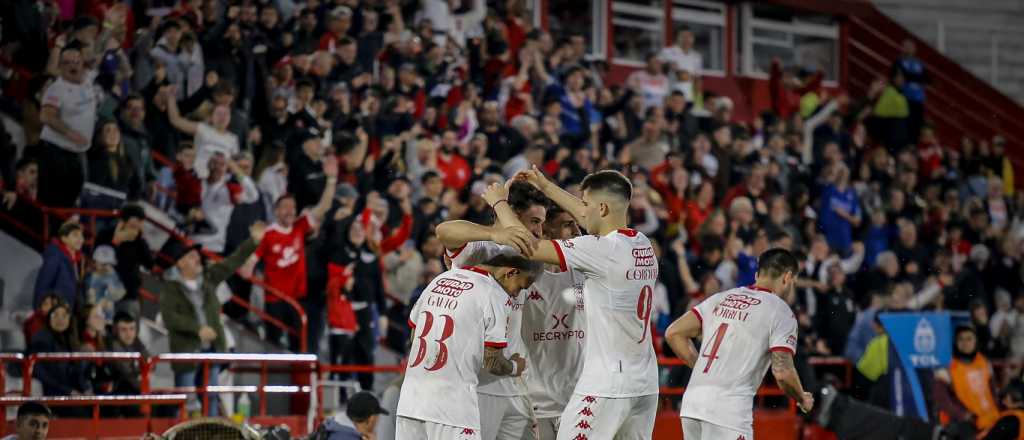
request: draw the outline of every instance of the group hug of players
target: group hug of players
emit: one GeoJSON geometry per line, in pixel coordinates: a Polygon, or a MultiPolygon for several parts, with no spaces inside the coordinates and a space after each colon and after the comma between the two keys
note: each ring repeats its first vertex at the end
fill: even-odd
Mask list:
{"type": "MultiPolygon", "coordinates": [[[[490,185],[482,196],[497,215],[494,226],[458,220],[443,223],[436,228],[451,268],[428,283],[409,315],[412,342],[397,412],[396,438],[403,440],[550,439],[564,440],[651,439],[657,409],[659,389],[657,359],[651,339],[650,318],[659,262],[646,235],[627,227],[632,185],[624,175],[609,170],[592,173],[581,183],[582,199],[562,190],[535,168],[518,174],[510,183],[490,185]]],[[[803,391],[792,362],[796,342],[797,322],[782,297],[793,294],[798,262],[787,250],[773,249],[762,253],[755,285],[733,289],[709,297],[671,325],[665,335],[672,349],[694,369],[682,402],[681,418],[686,439],[753,439],[752,399],[770,365],[781,388],[806,412],[814,405],[811,395],[803,391]],[[704,340],[698,353],[692,339],[704,340]]]]}

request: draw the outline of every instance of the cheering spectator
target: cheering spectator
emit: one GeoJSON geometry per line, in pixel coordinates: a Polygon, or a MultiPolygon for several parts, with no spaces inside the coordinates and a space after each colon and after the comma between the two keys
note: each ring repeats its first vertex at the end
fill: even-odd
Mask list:
{"type": "Polygon", "coordinates": [[[76,307],[79,292],[78,288],[83,274],[83,260],[81,250],[84,240],[81,225],[74,222],[68,222],[61,226],[55,239],[48,245],[43,254],[43,262],[36,279],[34,293],[34,305],[38,310],[44,296],[51,292],[58,293],[63,301],[71,307],[76,307]]]}
{"type": "MultiPolygon", "coordinates": [[[[326,179],[325,186],[316,205],[298,217],[297,198],[287,193],[274,202],[274,210],[275,222],[268,228],[266,237],[250,258],[242,272],[250,275],[257,262],[262,261],[265,280],[269,286],[295,300],[303,300],[307,295],[306,250],[305,246],[306,236],[322,222],[332,202],[337,184],[338,162],[332,155],[322,161],[322,172],[326,179]]],[[[265,296],[265,308],[268,314],[291,328],[297,328],[299,324],[298,318],[289,304],[283,301],[274,294],[265,296]]],[[[266,325],[266,340],[276,343],[280,342],[282,330],[272,325],[266,325]]],[[[300,347],[297,336],[289,335],[288,346],[292,351],[298,351],[300,347]]],[[[304,144],[304,149],[308,144],[319,143],[318,139],[309,139],[304,144]]]]}
{"type": "Polygon", "coordinates": [[[924,123],[925,86],[928,81],[928,76],[923,62],[915,57],[916,46],[913,40],[908,38],[902,42],[902,50],[901,57],[892,65],[892,70],[899,73],[904,79],[900,92],[905,96],[908,104],[908,120],[907,133],[910,139],[917,139],[924,123]]]}
{"type": "Polygon", "coordinates": [[[860,203],[855,190],[849,186],[849,169],[844,165],[834,166],[833,178],[824,189],[821,197],[822,201],[820,212],[819,225],[830,247],[842,255],[849,253],[853,239],[853,228],[859,227],[862,219],[860,203]]]}
{"type": "Polygon", "coordinates": [[[689,76],[695,78],[700,76],[703,68],[703,61],[702,54],[693,49],[695,39],[692,30],[688,27],[684,26],[677,30],[674,45],[663,48],[658,55],[660,59],[667,63],[670,70],[676,72],[687,72],[689,76]]]}
{"type": "Polygon", "coordinates": [[[153,158],[153,141],[145,123],[146,117],[146,106],[144,98],[138,94],[131,94],[123,101],[119,119],[124,149],[130,159],[138,168],[137,174],[143,182],[149,182],[158,177],[153,158]]]}
{"type": "Polygon", "coordinates": [[[229,224],[236,204],[250,204],[259,202],[259,192],[249,175],[232,159],[227,158],[221,152],[217,152],[212,155],[207,163],[209,170],[207,175],[202,182],[202,208],[203,218],[213,227],[213,232],[209,234],[196,235],[192,238],[202,244],[206,249],[218,253],[223,253],[227,236],[229,224]]]}
{"type": "MultiPolygon", "coordinates": [[[[230,256],[218,263],[204,267],[199,245],[186,246],[178,243],[170,248],[168,253],[175,265],[164,273],[164,282],[159,292],[161,315],[169,333],[170,351],[176,353],[223,352],[226,348],[225,332],[221,322],[220,313],[221,304],[216,295],[217,287],[240,268],[263,240],[266,228],[261,222],[250,227],[251,238],[244,243],[230,256]]],[[[214,365],[209,366],[209,376],[204,378],[202,374],[197,374],[197,365],[176,363],[172,366],[175,376],[175,386],[195,386],[216,385],[220,366],[214,365]]],[[[209,415],[216,416],[218,411],[216,395],[210,395],[209,415]]]]}
{"type": "Polygon", "coordinates": [[[23,335],[26,343],[31,341],[33,336],[40,330],[46,327],[49,313],[55,304],[62,301],[60,295],[56,293],[50,293],[45,295],[40,303],[39,307],[35,309],[31,315],[23,322],[23,335]]]}
{"type": "Polygon", "coordinates": [[[73,40],[64,46],[58,45],[60,65],[60,76],[44,92],[40,117],[43,127],[41,138],[43,151],[40,156],[40,200],[49,206],[69,207],[74,206],[85,180],[85,171],[78,155],[89,150],[92,145],[92,139],[97,117],[98,96],[96,90],[88,83],[82,44],[73,40]]]}
{"type": "Polygon", "coordinates": [[[163,92],[171,95],[165,97],[167,104],[167,114],[172,125],[182,132],[194,136],[193,144],[196,148],[195,162],[193,168],[200,178],[205,179],[210,169],[207,163],[214,154],[219,152],[226,157],[232,157],[239,152],[239,138],[228,129],[231,122],[231,107],[224,105],[216,105],[213,109],[211,117],[211,123],[191,121],[180,114],[177,100],[173,99],[174,90],[173,86],[163,92]]]}

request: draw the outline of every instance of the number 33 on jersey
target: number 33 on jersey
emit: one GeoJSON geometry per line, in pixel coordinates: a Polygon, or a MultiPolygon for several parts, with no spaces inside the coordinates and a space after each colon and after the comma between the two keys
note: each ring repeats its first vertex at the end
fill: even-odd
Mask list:
{"type": "Polygon", "coordinates": [[[507,345],[506,332],[508,295],[487,271],[471,266],[443,272],[426,287],[410,313],[409,322],[413,339],[397,413],[402,416],[446,425],[480,429],[477,390],[479,372],[482,366],[485,346],[503,348],[507,345]],[[453,405],[436,405],[438,396],[445,396],[445,401],[457,403],[453,405]]]}

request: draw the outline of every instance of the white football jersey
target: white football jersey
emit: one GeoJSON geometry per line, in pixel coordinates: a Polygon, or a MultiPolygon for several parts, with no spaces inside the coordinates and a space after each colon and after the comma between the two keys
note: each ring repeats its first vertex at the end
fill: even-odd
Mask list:
{"type": "MultiPolygon", "coordinates": [[[[456,251],[446,253],[453,268],[482,264],[499,255],[519,255],[518,251],[512,247],[487,241],[468,242],[456,251]]],[[[509,296],[503,291],[499,291],[507,309],[508,319],[506,326],[508,345],[503,353],[507,358],[516,353],[526,357],[525,349],[521,338],[519,337],[522,319],[521,311],[523,306],[524,297],[522,291],[515,299],[509,296]]],[[[520,385],[519,379],[514,377],[497,377],[486,371],[481,371],[479,383],[477,389],[478,393],[496,396],[518,396],[526,394],[526,389],[520,385]]]]}
{"type": "Polygon", "coordinates": [[[583,297],[583,275],[569,270],[555,273],[545,271],[525,294],[525,303],[522,313],[522,338],[527,351],[526,358],[529,366],[524,375],[536,416],[540,418],[557,417],[561,415],[573,392],[582,371],[586,324],[583,297]]]}
{"type": "Polygon", "coordinates": [[[588,235],[566,240],[553,240],[563,270],[574,269],[585,277],[584,286],[587,343],[584,348],[584,368],[574,392],[578,394],[601,397],[635,397],[659,393],[656,356],[652,342],[650,316],[653,304],[653,291],[658,275],[658,262],[650,242],[644,234],[631,229],[620,229],[601,237],[588,235]]]}
{"type": "Polygon", "coordinates": [[[410,313],[409,324],[412,329],[412,343],[396,415],[446,425],[480,430],[480,422],[477,391],[479,373],[482,368],[485,346],[503,348],[507,346],[506,334],[507,308],[502,295],[508,298],[503,289],[487,271],[471,266],[443,272],[429,283],[410,313]]]}
{"type": "Polygon", "coordinates": [[[752,429],[752,415],[753,399],[770,365],[769,352],[780,350],[795,353],[797,338],[797,321],[789,306],[777,295],[758,287],[739,287],[713,295],[693,308],[694,314],[700,319],[702,328],[702,344],[681,404],[681,416],[705,421],[736,430],[745,431],[752,429]]]}

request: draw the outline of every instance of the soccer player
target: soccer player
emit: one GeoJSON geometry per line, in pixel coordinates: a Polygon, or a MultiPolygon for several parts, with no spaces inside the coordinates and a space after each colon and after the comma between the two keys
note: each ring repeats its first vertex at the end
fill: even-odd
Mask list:
{"type": "MultiPolygon", "coordinates": [[[[529,182],[575,218],[590,234],[567,240],[539,241],[530,259],[557,265],[564,270],[574,269],[583,275],[587,342],[584,347],[584,366],[573,393],[561,416],[557,439],[648,439],[652,434],[657,407],[658,377],[656,358],[650,334],[650,318],[653,290],[658,274],[658,265],[650,242],[644,234],[626,227],[632,188],[628,179],[617,171],[605,170],[589,174],[581,184],[582,200],[559,188],[535,168],[517,174],[517,179],[529,182]]],[[[497,204],[495,211],[508,210],[504,204],[497,204]]]]}
{"type": "Polygon", "coordinates": [[[481,440],[477,387],[481,369],[495,376],[520,376],[526,367],[525,359],[517,352],[507,359],[502,352],[508,344],[506,335],[507,301],[532,284],[536,276],[536,266],[523,258],[501,255],[479,266],[468,266],[452,269],[441,274],[429,283],[412,309],[409,323],[413,330],[413,340],[398,405],[396,437],[405,440],[481,440]]]}
{"type": "Polygon", "coordinates": [[[797,340],[797,321],[783,297],[793,295],[798,272],[798,261],[789,251],[775,247],[760,254],[754,286],[735,288],[713,295],[676,320],[666,331],[666,338],[673,351],[690,365],[693,371],[681,403],[681,422],[686,440],[753,438],[752,400],[770,365],[777,383],[788,396],[796,400],[802,411],[809,412],[815,401],[810,393],[804,392],[793,363],[797,340]],[[702,338],[702,347],[699,355],[692,342],[693,338],[702,338]]]}
{"type": "MultiPolygon", "coordinates": [[[[521,438],[539,440],[555,440],[560,418],[572,395],[583,368],[583,349],[585,337],[585,324],[583,290],[584,275],[572,269],[562,271],[559,266],[548,266],[533,285],[528,289],[522,311],[522,337],[525,345],[528,368],[524,375],[537,424],[536,432],[524,432],[521,438]]],[[[581,234],[573,216],[556,205],[548,207],[546,220],[544,224],[544,237],[549,239],[566,240],[577,237],[581,234]]]]}
{"type": "MultiPolygon", "coordinates": [[[[455,249],[446,253],[450,266],[455,268],[482,263],[498,255],[519,255],[523,251],[532,251],[532,243],[542,235],[548,201],[530,184],[523,182],[510,182],[505,186],[493,186],[482,196],[489,204],[508,203],[516,217],[528,230],[502,227],[511,219],[499,220],[492,226],[484,226],[465,221],[455,220],[439,224],[436,230],[438,237],[447,249],[455,249]]],[[[526,398],[527,388],[521,379],[513,377],[496,377],[486,372],[481,373],[478,390],[482,436],[482,440],[520,440],[533,425],[530,406],[526,398]]],[[[507,323],[508,343],[505,353],[526,353],[521,335],[522,309],[525,295],[518,295],[505,301],[509,318],[507,323]]]]}

